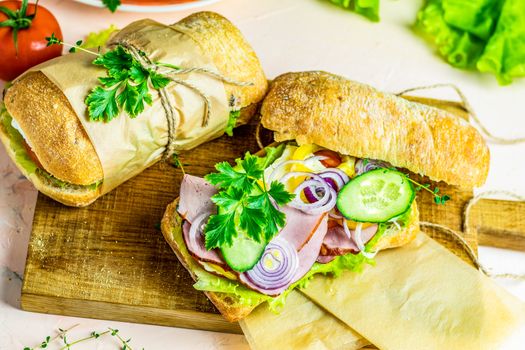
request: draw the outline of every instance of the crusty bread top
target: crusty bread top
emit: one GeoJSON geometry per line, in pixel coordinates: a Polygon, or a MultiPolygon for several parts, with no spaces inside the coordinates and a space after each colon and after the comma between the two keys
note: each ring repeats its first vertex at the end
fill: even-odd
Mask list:
{"type": "Polygon", "coordinates": [[[89,185],[103,179],[103,169],[97,154],[82,125],[62,91],[41,72],[27,74],[16,81],[7,91],[4,99],[6,108],[22,129],[44,169],[53,176],[68,183],[80,185],[89,185]]]}
{"type": "Polygon", "coordinates": [[[436,181],[444,181],[450,184],[468,188],[483,185],[488,174],[490,157],[488,148],[479,132],[465,121],[446,111],[406,100],[396,96],[380,92],[368,86],[325,72],[300,72],[281,75],[273,81],[261,109],[262,123],[265,128],[275,131],[275,141],[296,140],[299,144],[314,143],[342,153],[358,157],[385,160],[397,167],[407,168],[413,172],[425,175],[436,181]]]}
{"type": "MultiPolygon", "coordinates": [[[[204,11],[193,14],[170,26],[171,27],[190,36],[201,48],[203,53],[208,56],[220,72],[225,76],[236,81],[254,83],[250,86],[241,86],[225,83],[225,89],[228,97],[233,96],[239,101],[239,107],[246,107],[262,100],[268,88],[268,83],[257,56],[238,28],[225,18],[217,13],[204,11]]],[[[239,120],[239,122],[244,123],[248,120],[239,120]]]]}

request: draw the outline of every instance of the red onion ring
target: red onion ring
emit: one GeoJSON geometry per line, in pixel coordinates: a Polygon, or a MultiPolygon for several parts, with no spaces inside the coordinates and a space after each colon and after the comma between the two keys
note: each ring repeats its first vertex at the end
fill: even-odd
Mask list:
{"type": "Polygon", "coordinates": [[[299,259],[296,249],[287,241],[277,236],[267,245],[261,258],[257,264],[250,270],[244,273],[248,280],[260,288],[269,290],[281,288],[289,284],[293,279],[299,266],[299,259]]]}
{"type": "Polygon", "coordinates": [[[379,168],[388,168],[393,167],[388,163],[383,161],[371,159],[366,159],[366,164],[363,163],[365,163],[364,159],[358,159],[355,165],[356,176],[366,172],[379,168]]]}
{"type": "Polygon", "coordinates": [[[336,205],[337,193],[321,176],[313,173],[303,172],[291,172],[284,175],[281,179],[282,182],[286,182],[290,178],[300,176],[312,177],[310,179],[306,180],[298,186],[295,190],[296,197],[287,205],[289,205],[302,211],[309,214],[317,214],[330,211],[336,205]],[[324,190],[323,196],[317,201],[313,203],[304,203],[300,197],[300,193],[306,188],[315,185],[316,190],[320,188],[324,190]]]}
{"type": "Polygon", "coordinates": [[[198,235],[202,236],[203,235],[204,227],[205,223],[211,214],[212,213],[202,213],[197,216],[193,221],[193,222],[190,227],[189,234],[188,234],[190,242],[190,246],[197,247],[201,245],[198,241],[198,235]]]}

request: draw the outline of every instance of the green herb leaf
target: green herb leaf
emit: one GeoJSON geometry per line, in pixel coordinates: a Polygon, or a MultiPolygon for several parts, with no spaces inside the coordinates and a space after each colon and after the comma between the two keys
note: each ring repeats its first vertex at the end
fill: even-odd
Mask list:
{"type": "Polygon", "coordinates": [[[206,226],[205,231],[206,231],[205,238],[205,245],[208,250],[227,244],[228,245],[232,245],[232,238],[236,236],[235,221],[235,215],[231,213],[225,214],[219,214],[210,216],[210,218],[206,226]]]}
{"type": "Polygon", "coordinates": [[[87,97],[85,102],[88,107],[89,116],[91,120],[104,120],[109,121],[118,115],[119,111],[116,99],[116,94],[118,87],[111,89],[104,89],[98,85],[87,97]]]}
{"type": "Polygon", "coordinates": [[[121,5],[121,1],[119,0],[102,0],[102,2],[111,12],[115,12],[120,5],[121,5]]]}
{"type": "Polygon", "coordinates": [[[212,197],[212,201],[217,205],[219,214],[211,216],[205,229],[206,248],[210,249],[231,244],[238,231],[242,231],[249,237],[258,242],[269,241],[285,224],[285,214],[279,211],[274,204],[284,205],[294,198],[294,195],[287,192],[283,184],[274,181],[267,190],[263,177],[265,168],[277,159],[279,150],[272,148],[268,148],[267,157],[262,158],[246,153],[244,159],[237,159],[235,168],[225,161],[216,165],[217,173],[208,174],[205,179],[218,188],[219,192],[212,197]]]}
{"type": "Polygon", "coordinates": [[[99,77],[100,86],[95,87],[88,96],[85,102],[88,107],[89,115],[91,120],[98,120],[109,121],[118,116],[124,110],[129,117],[134,118],[141,114],[145,109],[146,104],[151,105],[153,100],[150,91],[150,85],[155,89],[159,89],[165,87],[171,80],[153,71],[145,69],[121,46],[117,46],[115,49],[97,57],[92,63],[104,67],[107,71],[108,77],[99,77]],[[111,97],[116,101],[109,101],[111,97]]]}

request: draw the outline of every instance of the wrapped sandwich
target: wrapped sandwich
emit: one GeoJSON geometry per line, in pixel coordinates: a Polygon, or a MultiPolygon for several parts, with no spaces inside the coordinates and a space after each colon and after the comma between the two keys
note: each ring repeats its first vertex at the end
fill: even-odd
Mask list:
{"type": "Polygon", "coordinates": [[[158,161],[222,135],[226,129],[246,122],[252,115],[267,89],[267,82],[257,57],[236,27],[220,15],[208,11],[192,15],[172,25],[164,25],[151,20],[141,20],[131,24],[111,37],[106,46],[90,52],[78,51],[47,62],[32,69],[16,79],[5,93],[4,106],[0,106],[0,137],[11,157],[25,176],[43,193],[64,204],[74,206],[88,205],[99,197],[158,161]]]}
{"type": "Polygon", "coordinates": [[[401,246],[413,240],[419,231],[415,191],[425,186],[411,178],[408,171],[426,176],[433,180],[470,188],[484,183],[489,168],[489,151],[480,134],[469,124],[446,111],[413,102],[331,74],[322,72],[287,73],[274,80],[261,108],[262,125],[273,132],[278,143],[255,155],[248,153],[234,164],[223,162],[216,165],[217,171],[202,178],[187,175],[183,178],[179,198],[169,205],[162,222],[163,234],[180,260],[196,280],[195,288],[204,291],[227,320],[236,321],[246,316],[259,304],[268,301],[270,308],[280,308],[291,290],[305,286],[317,274],[329,274],[336,278],[344,270],[359,271],[365,263],[373,263],[375,255],[381,250],[401,246]]]}

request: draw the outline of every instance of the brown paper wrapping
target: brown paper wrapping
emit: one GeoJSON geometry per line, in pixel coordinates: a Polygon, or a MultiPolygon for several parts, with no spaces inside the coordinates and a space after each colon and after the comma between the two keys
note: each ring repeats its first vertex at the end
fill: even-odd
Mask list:
{"type": "Polygon", "coordinates": [[[280,349],[325,350],[341,349],[350,350],[357,350],[370,343],[345,324],[328,313],[297,291],[292,291],[287,298],[285,307],[281,313],[275,314],[264,304],[260,306],[244,319],[240,321],[241,327],[250,345],[253,350],[280,349]]]}
{"type": "MultiPolygon", "coordinates": [[[[168,122],[157,91],[150,89],[154,101],[138,117],[131,119],[124,113],[109,122],[95,122],[89,120],[84,100],[91,90],[99,84],[96,78],[106,76],[105,70],[91,64],[95,56],[82,52],[78,52],[49,61],[34,68],[44,74],[62,90],[82,123],[94,147],[101,162],[104,174],[104,180],[102,184],[102,194],[106,193],[130,178],[138,174],[161,158],[168,142],[168,122]]],[[[176,107],[176,113],[179,123],[175,134],[176,138],[175,147],[177,151],[186,150],[220,135],[227,125],[229,114],[228,98],[222,82],[217,79],[201,73],[190,73],[179,77],[196,86],[208,96],[211,102],[211,115],[207,127],[201,127],[205,106],[203,98],[195,92],[184,86],[172,83],[168,87],[171,104],[176,107]]],[[[218,71],[211,61],[205,57],[197,43],[187,35],[167,26],[151,20],[140,20],[129,25],[114,36],[107,45],[111,46],[123,41],[145,52],[151,60],[175,65],[183,68],[198,67],[218,71]]]]}
{"type": "Polygon", "coordinates": [[[424,234],[420,234],[415,241],[404,247],[381,252],[376,259],[376,266],[367,266],[362,273],[347,272],[338,278],[316,276],[306,289],[291,293],[281,314],[275,315],[264,305],[260,306],[240,323],[250,345],[255,350],[272,348],[283,349],[358,349],[371,343],[382,349],[521,349],[522,345],[512,337],[525,330],[525,305],[478,271],[466,264],[452,253],[424,234]]]}
{"type": "Polygon", "coordinates": [[[362,273],[344,273],[340,278],[317,276],[302,293],[361,334],[381,349],[478,349],[519,349],[518,345],[512,343],[514,335],[525,330],[525,305],[481,273],[463,262],[453,254],[424,234],[420,234],[415,241],[401,248],[384,251],[376,257],[376,266],[367,266],[362,273]]]}

